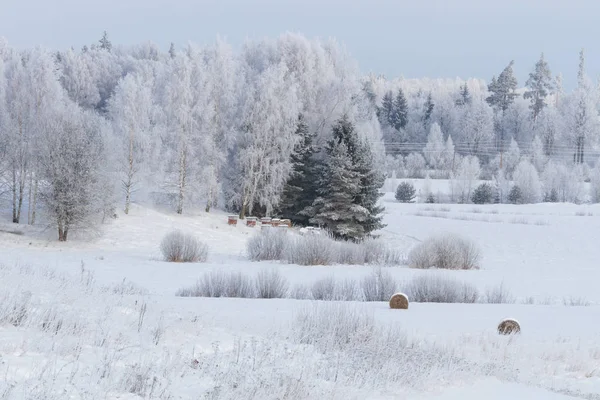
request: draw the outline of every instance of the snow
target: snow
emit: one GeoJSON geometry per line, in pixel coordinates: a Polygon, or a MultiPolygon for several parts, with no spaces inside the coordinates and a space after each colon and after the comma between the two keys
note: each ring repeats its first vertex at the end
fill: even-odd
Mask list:
{"type": "MultiPolygon", "coordinates": [[[[283,299],[178,298],[174,291],[192,284],[207,271],[239,271],[251,277],[264,269],[276,268],[295,286],[331,276],[341,279],[360,279],[372,272],[372,266],[301,266],[267,262],[254,263],[245,260],[245,241],[260,228],[227,225],[227,214],[218,211],[178,215],[133,204],[130,215],[120,215],[95,236],[74,236],[67,243],[53,241],[54,232],[38,227],[0,223],[0,274],[3,284],[0,293],[0,316],[4,305],[19,301],[22,292],[30,291],[33,321],[18,327],[0,321],[0,394],[9,393],[6,398],[24,398],[40,392],[48,398],[114,398],[159,397],[160,390],[176,398],[194,398],[221,385],[220,398],[244,397],[262,381],[265,386],[255,392],[254,398],[275,398],[273,382],[298,382],[289,398],[424,399],[553,399],[594,398],[600,391],[600,293],[597,289],[600,272],[597,262],[600,252],[595,233],[600,229],[600,206],[567,204],[507,205],[485,205],[399,204],[389,192],[383,199],[386,209],[382,238],[406,253],[417,243],[439,232],[454,232],[472,239],[483,249],[482,269],[475,271],[445,271],[448,276],[475,284],[481,291],[502,283],[516,299],[515,304],[410,304],[409,310],[390,310],[387,302],[319,302],[283,299]],[[334,305],[369,316],[377,328],[393,330],[424,351],[448,354],[462,367],[455,370],[438,361],[409,378],[364,384],[341,365],[338,384],[328,378],[336,361],[295,340],[299,316],[334,305]],[[158,245],[162,237],[173,228],[192,233],[210,246],[209,262],[202,264],[172,264],[161,261],[158,245]],[[496,334],[497,323],[508,317],[520,321],[521,334],[506,337],[496,334]],[[78,326],[72,333],[62,329],[56,334],[39,329],[43,321],[56,313],[64,326],[78,326]],[[95,389],[84,390],[91,382],[98,382],[95,389]],[[155,376],[154,392],[141,390],[152,385],[155,376]],[[139,322],[145,304],[143,322],[139,322]],[[7,233],[18,229],[22,234],[7,233]]],[[[385,269],[403,282],[418,274],[436,273],[399,266],[385,269]]]]}

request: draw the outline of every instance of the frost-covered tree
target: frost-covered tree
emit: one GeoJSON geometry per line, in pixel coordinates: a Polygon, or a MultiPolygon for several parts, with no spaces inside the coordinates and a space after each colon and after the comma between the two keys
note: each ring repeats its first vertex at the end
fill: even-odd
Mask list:
{"type": "Polygon", "coordinates": [[[481,169],[479,159],[474,156],[465,156],[461,161],[456,174],[452,174],[450,184],[451,195],[452,199],[460,203],[466,203],[470,201],[472,196],[472,192],[475,187],[475,185],[481,174],[481,169]]]}
{"type": "Polygon", "coordinates": [[[445,144],[444,155],[444,159],[445,163],[444,168],[445,171],[453,171],[454,167],[455,159],[456,152],[455,154],[455,147],[451,136],[448,136],[448,137],[445,144]]]}
{"type": "MultiPolygon", "coordinates": [[[[535,136],[539,137],[542,143],[545,156],[552,156],[556,151],[556,147],[560,138],[561,127],[565,124],[555,108],[545,108],[539,116],[533,132],[535,136]]],[[[565,109],[564,105],[561,102],[561,110],[565,109]]]]}
{"type": "Polygon", "coordinates": [[[573,165],[566,165],[562,163],[554,161],[549,161],[546,166],[542,175],[541,174],[544,188],[545,196],[548,200],[552,200],[560,202],[572,202],[576,203],[582,200],[583,184],[582,180],[573,165]]]}
{"type": "Polygon", "coordinates": [[[103,121],[91,112],[83,112],[76,105],[63,105],[56,111],[45,116],[40,158],[43,174],[44,185],[41,191],[41,200],[51,219],[55,221],[59,241],[66,241],[74,228],[91,228],[105,206],[104,202],[109,188],[103,175],[103,169],[106,165],[102,134],[103,121]]]}
{"type": "Polygon", "coordinates": [[[593,203],[600,203],[600,163],[597,162],[595,166],[590,173],[590,198],[593,203]]]}
{"type": "Polygon", "coordinates": [[[529,74],[529,78],[526,82],[527,91],[523,94],[525,99],[529,99],[531,103],[530,107],[532,114],[532,120],[536,122],[539,115],[546,106],[546,99],[554,88],[551,72],[547,63],[542,53],[532,72],[529,74]]]}
{"type": "Polygon", "coordinates": [[[394,100],[393,108],[392,123],[396,130],[400,130],[405,128],[408,121],[408,104],[402,88],[400,88],[394,100]]]}
{"type": "Polygon", "coordinates": [[[465,82],[460,88],[460,90],[458,98],[454,103],[458,106],[462,106],[470,104],[472,100],[472,98],[468,88],[467,82],[465,82]]]}
{"type": "Polygon", "coordinates": [[[515,170],[521,159],[521,153],[517,142],[512,138],[509,147],[504,157],[504,161],[503,166],[507,172],[508,176],[513,176],[512,175],[515,170]]]}
{"type": "Polygon", "coordinates": [[[434,109],[435,105],[433,101],[432,95],[433,94],[429,93],[426,99],[423,110],[423,119],[424,129],[428,129],[430,124],[434,109]]]}
{"type": "Polygon", "coordinates": [[[544,150],[544,146],[541,139],[537,136],[535,136],[531,146],[531,150],[529,155],[531,163],[535,166],[536,169],[539,173],[544,170],[544,168],[548,160],[544,150]]]}
{"type": "Polygon", "coordinates": [[[209,99],[207,107],[205,151],[203,156],[204,160],[202,171],[202,186],[206,201],[205,211],[209,212],[212,206],[216,205],[220,194],[227,161],[225,156],[229,150],[233,148],[235,142],[236,106],[236,97],[237,91],[241,85],[236,80],[237,66],[232,47],[219,37],[216,42],[205,50],[203,55],[205,59],[205,69],[207,76],[207,90],[209,99]]]}
{"type": "Polygon", "coordinates": [[[596,107],[597,99],[597,95],[585,71],[585,59],[583,49],[580,54],[580,61],[578,75],[578,87],[562,104],[565,126],[564,132],[566,142],[574,148],[573,162],[579,164],[584,163],[586,146],[596,142],[599,128],[598,113],[596,107]]]}
{"type": "Polygon", "coordinates": [[[241,125],[235,150],[236,154],[237,172],[239,179],[239,191],[237,197],[233,199],[239,208],[241,218],[254,211],[256,206],[262,207],[269,216],[278,203],[280,194],[292,168],[291,155],[298,139],[295,134],[297,119],[299,112],[295,86],[286,77],[287,68],[283,65],[273,65],[255,77],[255,72],[249,64],[246,68],[247,86],[244,91],[241,125]]]}
{"type": "Polygon", "coordinates": [[[426,145],[423,152],[428,163],[433,169],[439,170],[443,169],[447,165],[445,157],[445,149],[446,147],[443,138],[443,134],[438,123],[433,123],[431,126],[426,145]]]}
{"type": "Polygon", "coordinates": [[[493,112],[483,101],[473,101],[471,105],[465,109],[460,122],[461,130],[460,132],[462,145],[459,149],[461,152],[471,155],[478,155],[490,146],[494,131],[493,112]]]}
{"type": "Polygon", "coordinates": [[[394,108],[394,97],[392,91],[388,91],[382,98],[381,105],[378,110],[379,120],[382,125],[394,126],[395,111],[394,108]]]}
{"type": "Polygon", "coordinates": [[[538,173],[535,167],[527,160],[522,160],[517,166],[513,174],[513,180],[515,185],[520,189],[523,203],[536,203],[541,201],[542,197],[542,189],[538,173]]]}
{"type": "Polygon", "coordinates": [[[108,33],[105,31],[104,31],[101,39],[99,40],[100,48],[109,52],[112,50],[112,44],[108,37],[108,33]]]}
{"type": "Polygon", "coordinates": [[[309,224],[310,217],[305,213],[312,205],[317,196],[318,165],[315,156],[316,150],[313,142],[315,137],[314,133],[310,132],[308,127],[302,114],[300,113],[297,124],[296,134],[300,139],[291,157],[293,168],[287,181],[283,189],[280,203],[278,209],[282,217],[290,219],[294,224],[305,226],[309,224]]]}
{"type": "Polygon", "coordinates": [[[488,87],[488,90],[491,94],[486,99],[489,105],[495,109],[504,113],[513,102],[518,95],[516,91],[518,83],[513,70],[514,61],[511,61],[500,74],[498,78],[493,77],[488,87]]]}
{"type": "Polygon", "coordinates": [[[405,159],[406,176],[410,178],[424,178],[426,170],[426,162],[424,157],[419,153],[410,153],[405,159]]]}
{"type": "Polygon", "coordinates": [[[193,139],[196,135],[198,130],[196,115],[192,73],[193,69],[191,61],[185,53],[179,53],[176,58],[170,61],[161,80],[162,84],[161,92],[162,126],[164,133],[164,141],[166,145],[163,150],[164,154],[162,158],[164,163],[163,167],[165,178],[165,188],[175,196],[175,206],[177,214],[182,214],[189,190],[193,184],[196,173],[193,157],[193,139]]]}
{"type": "Polygon", "coordinates": [[[383,186],[385,182],[385,177],[376,164],[374,155],[371,149],[370,143],[363,141],[360,145],[356,160],[355,161],[357,170],[360,176],[360,188],[359,193],[355,200],[357,205],[366,210],[366,215],[364,219],[361,223],[366,235],[386,226],[382,222],[384,209],[379,203],[379,198],[384,195],[380,190],[383,186]]]}
{"type": "Polygon", "coordinates": [[[147,155],[148,139],[152,125],[152,115],[153,107],[152,90],[153,82],[143,77],[139,74],[129,74],[119,82],[108,106],[109,115],[114,125],[114,131],[118,148],[117,159],[122,188],[125,196],[124,213],[129,214],[132,196],[139,186],[141,178],[140,173],[145,164],[147,155]]]}
{"type": "Polygon", "coordinates": [[[39,139],[43,129],[44,114],[47,109],[51,108],[59,101],[62,94],[58,79],[53,57],[49,51],[39,48],[32,51],[17,52],[13,51],[6,55],[4,74],[6,80],[3,91],[4,104],[3,109],[2,135],[6,153],[5,161],[7,170],[3,177],[7,183],[12,196],[12,220],[16,223],[21,222],[23,203],[29,193],[28,223],[35,223],[39,175],[39,139]]]}
{"type": "Polygon", "coordinates": [[[309,221],[323,227],[332,233],[334,237],[346,240],[361,240],[366,234],[362,223],[367,217],[367,210],[355,204],[354,200],[360,191],[360,175],[355,169],[347,147],[344,141],[332,140],[327,149],[327,157],[321,178],[318,192],[319,196],[314,202],[315,214],[309,221]]]}

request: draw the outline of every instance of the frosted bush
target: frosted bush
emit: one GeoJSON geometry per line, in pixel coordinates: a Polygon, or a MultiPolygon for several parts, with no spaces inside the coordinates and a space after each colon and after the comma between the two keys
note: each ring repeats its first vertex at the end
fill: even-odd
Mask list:
{"type": "Polygon", "coordinates": [[[189,288],[180,289],[176,294],[177,296],[188,297],[227,297],[250,298],[255,297],[254,287],[251,280],[240,272],[234,272],[227,274],[220,271],[213,271],[204,275],[195,285],[189,288]]]}
{"type": "Polygon", "coordinates": [[[306,235],[293,238],[290,242],[285,255],[288,262],[293,264],[304,265],[329,265],[335,262],[337,255],[338,246],[334,240],[325,234],[308,234],[306,235]]]}
{"type": "Polygon", "coordinates": [[[276,260],[280,260],[283,258],[286,247],[288,243],[288,239],[287,232],[283,229],[272,228],[261,229],[261,231],[249,239],[246,246],[249,259],[253,261],[276,260]]]}
{"type": "Polygon", "coordinates": [[[495,287],[488,287],[484,294],[484,299],[483,299],[485,303],[493,304],[497,304],[514,303],[515,300],[503,283],[495,287]]]}
{"type": "Polygon", "coordinates": [[[287,297],[288,293],[289,283],[278,270],[274,269],[269,270],[264,270],[259,272],[256,279],[255,284],[256,296],[263,299],[282,298],[287,297]]]}
{"type": "Polygon", "coordinates": [[[376,268],[371,275],[364,278],[361,282],[361,288],[364,301],[388,301],[393,294],[397,292],[398,284],[393,278],[389,272],[385,271],[380,268],[376,268]]]}
{"type": "Polygon", "coordinates": [[[165,260],[171,262],[205,262],[208,257],[208,246],[197,239],[193,235],[184,233],[180,231],[172,231],[165,236],[162,240],[160,246],[161,251],[165,260]]]}
{"type": "Polygon", "coordinates": [[[479,297],[479,293],[476,287],[467,283],[458,281],[442,275],[434,275],[428,274],[415,277],[411,281],[404,289],[410,300],[416,302],[451,303],[474,303],[478,301],[479,297]]]}
{"type": "Polygon", "coordinates": [[[427,269],[431,268],[463,270],[474,269],[478,269],[481,256],[478,247],[471,241],[455,234],[444,234],[428,238],[420,243],[412,249],[409,255],[408,263],[411,268],[427,269]]]}

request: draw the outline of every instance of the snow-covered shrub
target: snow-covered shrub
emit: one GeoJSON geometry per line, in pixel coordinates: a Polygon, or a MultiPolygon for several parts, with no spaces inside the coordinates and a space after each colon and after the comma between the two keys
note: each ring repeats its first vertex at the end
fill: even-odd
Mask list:
{"type": "Polygon", "coordinates": [[[494,190],[492,186],[488,183],[483,183],[476,188],[473,194],[471,199],[474,204],[485,204],[492,203],[494,199],[494,190]]]}
{"type": "Polygon", "coordinates": [[[160,246],[161,251],[165,260],[171,262],[205,262],[208,257],[208,246],[200,241],[191,234],[186,234],[178,230],[168,233],[162,240],[160,246]]]}
{"type": "Polygon", "coordinates": [[[413,248],[409,254],[408,264],[412,268],[427,269],[431,268],[448,269],[461,269],[465,270],[474,269],[478,269],[481,257],[479,248],[472,241],[455,234],[444,234],[428,238],[413,248]]]}
{"type": "Polygon", "coordinates": [[[212,271],[214,272],[205,273],[203,277],[197,281],[195,285],[191,287],[178,290],[175,296],[188,297],[226,297],[249,298],[255,297],[254,287],[251,280],[240,272],[232,272],[228,274],[220,271],[212,271]]]}
{"type": "Polygon", "coordinates": [[[503,283],[499,285],[494,287],[488,287],[484,293],[483,302],[491,304],[499,304],[514,303],[515,299],[504,285],[503,283]]]}
{"type": "Polygon", "coordinates": [[[479,298],[479,293],[476,287],[466,282],[461,282],[443,275],[438,275],[424,274],[413,278],[404,289],[411,301],[416,302],[451,303],[476,303],[479,298]]]}
{"type": "Polygon", "coordinates": [[[541,201],[542,197],[542,189],[538,173],[535,167],[527,160],[522,160],[517,166],[513,174],[514,184],[520,188],[522,196],[522,203],[537,203],[541,201]]]}
{"type": "Polygon", "coordinates": [[[523,195],[521,190],[519,186],[515,185],[510,189],[510,191],[507,197],[507,201],[512,204],[522,204],[523,202],[523,195]]]}
{"type": "Polygon", "coordinates": [[[287,232],[283,229],[273,229],[267,228],[262,230],[250,238],[247,242],[246,248],[249,259],[253,261],[276,260],[282,260],[288,241],[287,232]]]}
{"type": "Polygon", "coordinates": [[[339,304],[318,305],[311,309],[306,309],[299,313],[294,324],[294,332],[299,343],[313,345],[319,350],[329,352],[339,350],[349,349],[359,341],[366,341],[376,335],[376,327],[373,315],[339,304]]]}
{"type": "Polygon", "coordinates": [[[307,235],[295,237],[291,239],[285,253],[285,258],[289,263],[301,265],[329,265],[335,262],[337,257],[337,248],[336,243],[328,234],[307,234],[307,235]]]}
{"type": "Polygon", "coordinates": [[[462,159],[456,174],[452,174],[450,182],[451,200],[461,203],[465,203],[470,201],[473,188],[481,173],[480,163],[478,158],[473,156],[467,156],[462,159]]]}
{"type": "Polygon", "coordinates": [[[404,203],[408,203],[413,202],[416,196],[416,191],[412,183],[408,182],[403,182],[399,184],[396,190],[395,196],[396,200],[404,203]]]}
{"type": "Polygon", "coordinates": [[[409,178],[421,179],[425,177],[426,166],[426,162],[423,156],[419,153],[410,153],[405,159],[406,176],[409,178]]]}
{"type": "Polygon", "coordinates": [[[334,277],[330,276],[331,277],[324,278],[314,282],[310,289],[310,293],[312,294],[312,299],[316,300],[335,301],[358,301],[362,300],[356,281],[348,279],[340,282],[336,281],[334,277]]]}
{"type": "Polygon", "coordinates": [[[366,247],[361,243],[339,241],[334,243],[337,245],[336,255],[337,253],[336,261],[337,263],[347,265],[362,265],[366,263],[367,256],[366,251],[366,247]]]}
{"type": "Polygon", "coordinates": [[[336,282],[334,277],[330,276],[316,281],[313,284],[310,291],[314,300],[333,300],[335,296],[336,286],[336,282]]]}
{"type": "Polygon", "coordinates": [[[288,296],[289,283],[278,270],[274,269],[264,270],[259,272],[256,278],[255,284],[256,296],[263,299],[284,298],[288,296]]]}
{"type": "Polygon", "coordinates": [[[407,264],[405,254],[401,251],[396,249],[380,239],[368,238],[359,244],[364,250],[364,264],[387,266],[394,266],[407,264]]]}
{"type": "Polygon", "coordinates": [[[389,272],[385,271],[380,268],[376,268],[372,273],[361,281],[361,288],[364,300],[367,301],[388,301],[393,294],[397,292],[398,285],[389,272]]]}

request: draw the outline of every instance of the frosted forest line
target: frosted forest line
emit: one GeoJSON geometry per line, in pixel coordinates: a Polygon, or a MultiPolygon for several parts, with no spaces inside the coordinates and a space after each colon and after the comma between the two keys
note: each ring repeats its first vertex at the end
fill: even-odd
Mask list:
{"type": "MultiPolygon", "coordinates": [[[[242,214],[269,215],[281,212],[283,195],[297,189],[295,202],[311,209],[316,198],[323,198],[325,176],[315,180],[310,190],[297,185],[306,170],[332,164],[334,127],[344,121],[350,126],[356,149],[346,141],[346,148],[338,151],[340,165],[360,158],[370,160],[362,175],[348,178],[364,181],[367,176],[376,177],[373,182],[383,184],[382,174],[398,177],[451,179],[453,201],[469,203],[478,178],[492,181],[503,203],[511,187],[518,185],[525,192],[522,202],[600,200],[600,173],[597,167],[600,97],[598,86],[586,75],[584,50],[579,55],[578,86],[568,93],[563,90],[561,74],[553,75],[542,54],[535,66],[517,66],[532,70],[527,82],[516,82],[511,61],[486,83],[483,79],[387,79],[381,76],[361,74],[354,60],[336,40],[310,40],[298,34],[284,34],[277,38],[246,42],[237,54],[222,38],[207,46],[191,44],[163,51],[150,42],[132,46],[112,45],[106,32],[99,42],[79,50],[16,49],[0,38],[0,200],[14,222],[32,224],[51,221],[65,241],[68,229],[90,226],[113,215],[116,206],[128,212],[131,202],[150,199],[171,205],[178,214],[189,208],[221,208],[242,214]],[[582,195],[582,182],[590,182],[590,196],[582,195]],[[311,192],[312,199],[297,194],[311,192]]],[[[365,213],[377,220],[379,213],[371,195],[365,213]]],[[[316,217],[310,210],[302,214],[306,224],[316,217]]],[[[367,233],[378,226],[360,227],[367,233]]]]}

